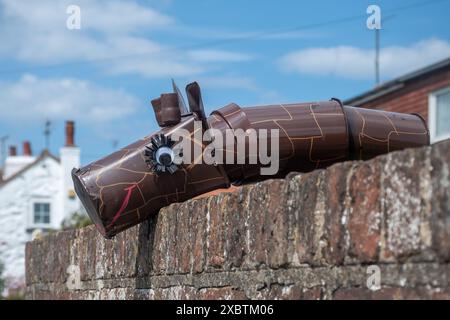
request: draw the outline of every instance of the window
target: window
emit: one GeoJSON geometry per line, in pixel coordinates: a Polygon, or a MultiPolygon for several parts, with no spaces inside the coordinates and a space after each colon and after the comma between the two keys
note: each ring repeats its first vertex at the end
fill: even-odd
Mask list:
{"type": "Polygon", "coordinates": [[[432,93],[429,98],[429,124],[431,140],[432,143],[442,140],[450,138],[450,87],[449,87],[442,90],[432,93]]]}
{"type": "Polygon", "coordinates": [[[50,222],[50,203],[34,203],[34,211],[33,218],[34,224],[49,224],[50,222]]]}

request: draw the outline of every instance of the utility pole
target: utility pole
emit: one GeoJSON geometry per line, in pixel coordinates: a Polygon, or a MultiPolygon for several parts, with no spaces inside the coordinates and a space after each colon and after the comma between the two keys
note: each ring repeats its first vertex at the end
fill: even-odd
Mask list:
{"type": "Polygon", "coordinates": [[[382,26],[382,21],[381,8],[377,5],[369,5],[366,10],[367,14],[370,14],[366,22],[366,25],[369,30],[375,30],[375,59],[374,64],[375,70],[375,86],[378,86],[380,83],[380,30],[382,26]]]}
{"type": "Polygon", "coordinates": [[[380,55],[380,29],[376,28],[375,31],[375,83],[377,87],[380,83],[380,61],[379,63],[380,55]]]}
{"type": "Polygon", "coordinates": [[[381,33],[381,21],[383,26],[385,25],[386,21],[393,19],[397,16],[393,14],[381,19],[379,28],[375,28],[375,80],[375,85],[377,86],[379,85],[381,81],[380,61],[381,39],[380,41],[381,33]]]}
{"type": "Polygon", "coordinates": [[[45,146],[46,150],[49,150],[50,146],[50,142],[51,128],[51,122],[50,120],[46,120],[45,125],[44,133],[45,139],[45,146]]]}
{"type": "Polygon", "coordinates": [[[1,154],[0,159],[0,168],[3,168],[5,163],[6,153],[6,140],[10,137],[7,135],[0,137],[0,150],[1,154]]]}

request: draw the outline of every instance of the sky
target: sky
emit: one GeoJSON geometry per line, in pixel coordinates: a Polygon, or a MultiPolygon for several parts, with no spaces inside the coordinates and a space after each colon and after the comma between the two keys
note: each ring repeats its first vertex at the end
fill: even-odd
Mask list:
{"type": "Polygon", "coordinates": [[[374,67],[374,31],[367,28],[367,7],[372,4],[380,6],[382,20],[380,62],[381,80],[386,81],[450,56],[450,0],[410,0],[368,1],[362,0],[316,1],[152,0],[67,0],[0,0],[0,136],[8,136],[7,145],[20,145],[25,140],[30,140],[35,154],[45,149],[44,124],[47,119],[51,121],[50,151],[57,155],[64,142],[64,120],[76,121],[76,143],[81,149],[82,164],[87,164],[158,129],[149,101],[166,92],[171,92],[171,78],[182,88],[191,81],[198,81],[201,86],[207,114],[231,102],[244,106],[327,100],[334,96],[344,100],[373,88],[375,84],[374,67]],[[71,4],[80,7],[80,29],[68,29],[66,23],[70,15],[66,11],[71,4]]]}

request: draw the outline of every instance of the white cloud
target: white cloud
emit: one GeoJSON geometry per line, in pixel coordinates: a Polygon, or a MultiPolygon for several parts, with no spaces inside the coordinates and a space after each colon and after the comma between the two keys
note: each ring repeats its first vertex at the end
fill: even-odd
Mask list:
{"type": "MultiPolygon", "coordinates": [[[[282,57],[279,61],[280,68],[287,72],[324,76],[334,76],[346,78],[363,79],[367,79],[373,77],[374,71],[374,50],[348,46],[336,46],[338,47],[318,48],[310,48],[289,53],[282,57]]],[[[390,46],[381,49],[380,56],[380,71],[383,78],[395,77],[415,70],[450,56],[450,43],[446,41],[438,39],[427,39],[408,46],[390,46]]]]}
{"type": "MultiPolygon", "coordinates": [[[[12,56],[27,62],[62,62],[77,59],[94,59],[117,54],[134,52],[136,47],[120,47],[121,51],[113,45],[117,37],[122,38],[132,32],[166,26],[172,24],[172,18],[163,15],[147,7],[140,6],[134,3],[115,0],[94,2],[86,0],[76,1],[81,9],[81,30],[67,30],[66,25],[66,7],[73,2],[66,0],[61,1],[47,0],[35,1],[29,0],[0,0],[0,27],[2,31],[0,38],[3,44],[0,53],[6,56],[12,56]]],[[[147,44],[143,40],[140,44],[147,44]]]]}
{"type": "Polygon", "coordinates": [[[127,1],[107,0],[97,1],[95,3],[89,2],[90,4],[80,5],[87,8],[83,13],[83,18],[87,28],[107,33],[115,34],[120,33],[127,33],[133,31],[140,31],[141,28],[157,28],[164,27],[174,24],[173,18],[156,11],[151,8],[142,6],[131,1],[127,1]]]}
{"type": "Polygon", "coordinates": [[[51,0],[0,0],[0,43],[0,57],[12,58],[22,62],[43,65],[89,61],[100,67],[107,74],[138,74],[148,78],[163,77],[174,77],[196,75],[208,70],[211,62],[233,62],[250,60],[250,56],[243,54],[220,50],[200,50],[184,51],[152,39],[152,31],[176,29],[176,19],[134,1],[114,0],[79,0],[75,2],[81,9],[81,30],[67,30],[66,25],[67,14],[66,7],[74,2],[70,0],[55,1],[51,0]]]}
{"type": "Polygon", "coordinates": [[[127,33],[133,31],[139,31],[143,28],[156,28],[168,26],[174,23],[173,18],[163,14],[149,7],[140,5],[133,1],[111,0],[76,0],[78,1],[64,0],[57,1],[51,0],[42,0],[38,1],[32,0],[1,0],[1,4],[3,9],[3,17],[16,24],[25,27],[32,27],[37,31],[56,31],[56,29],[65,28],[68,15],[66,12],[67,6],[75,4],[81,8],[81,16],[82,28],[91,31],[98,31],[104,33],[127,33]]]}
{"type": "Polygon", "coordinates": [[[5,120],[32,120],[49,118],[56,120],[72,119],[96,122],[106,122],[128,116],[134,112],[139,104],[138,99],[123,91],[104,88],[85,81],[70,78],[56,79],[42,79],[30,74],[22,76],[17,82],[0,83],[0,119],[5,120]]]}

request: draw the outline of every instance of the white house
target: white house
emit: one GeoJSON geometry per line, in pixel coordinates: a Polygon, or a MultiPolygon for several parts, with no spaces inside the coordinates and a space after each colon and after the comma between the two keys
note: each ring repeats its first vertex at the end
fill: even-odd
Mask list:
{"type": "Polygon", "coordinates": [[[54,229],[60,229],[63,219],[82,209],[74,191],[71,176],[72,168],[80,166],[80,149],[74,145],[74,125],[73,121],[66,121],[66,145],[60,149],[59,159],[46,150],[36,157],[31,154],[31,148],[29,142],[25,142],[23,155],[17,155],[15,147],[10,147],[10,152],[5,161],[2,175],[0,174],[0,261],[3,262],[5,268],[3,276],[7,278],[7,284],[9,288],[19,287],[24,284],[25,268],[25,243],[31,240],[33,235],[40,231],[45,232],[54,229]]]}

